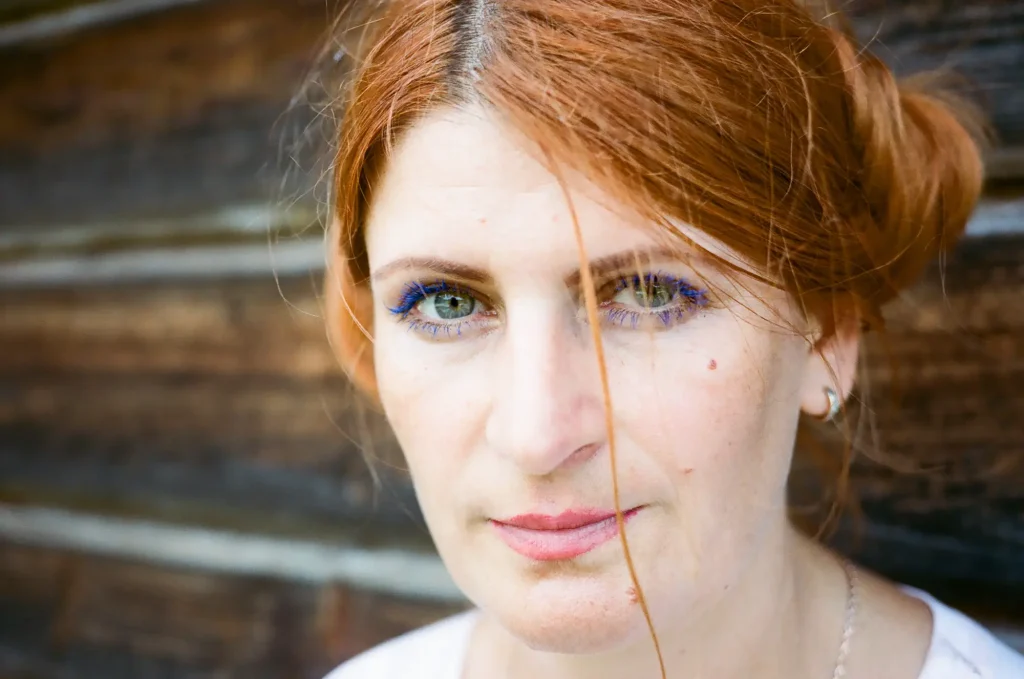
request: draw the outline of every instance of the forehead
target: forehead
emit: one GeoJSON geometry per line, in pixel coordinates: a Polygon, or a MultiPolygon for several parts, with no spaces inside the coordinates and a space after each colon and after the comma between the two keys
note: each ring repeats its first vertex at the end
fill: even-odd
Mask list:
{"type": "Polygon", "coordinates": [[[575,268],[580,259],[572,223],[576,216],[589,260],[633,250],[644,251],[669,245],[699,257],[708,253],[750,272],[758,272],[758,264],[745,260],[722,240],[678,220],[671,220],[675,233],[652,224],[577,173],[565,168],[563,184],[537,159],[538,153],[524,137],[510,130],[482,107],[433,111],[405,132],[393,149],[376,189],[365,229],[371,270],[401,257],[434,257],[452,259],[501,275],[503,268],[516,273],[545,272],[575,268]],[[685,247],[687,241],[701,249],[685,247]]]}
{"type": "Polygon", "coordinates": [[[507,264],[541,266],[579,260],[572,225],[572,210],[577,214],[589,256],[596,257],[629,248],[646,249],[658,243],[656,232],[641,225],[606,195],[577,176],[569,180],[568,190],[530,153],[524,141],[500,125],[482,109],[435,112],[412,127],[397,144],[375,192],[367,226],[367,243],[372,267],[396,257],[416,255],[467,259],[493,270],[507,264]]]}
{"type": "Polygon", "coordinates": [[[434,112],[409,129],[395,146],[375,191],[365,231],[371,273],[397,260],[407,258],[433,258],[451,261],[483,271],[496,280],[544,284],[557,278],[560,282],[579,267],[580,254],[572,225],[576,214],[588,260],[612,257],[631,250],[648,251],[667,245],[682,246],[680,252],[695,255],[698,270],[726,296],[743,301],[743,308],[755,317],[780,314],[788,318],[800,318],[793,299],[776,285],[721,275],[718,267],[700,266],[709,262],[706,253],[729,262],[748,272],[761,274],[759,264],[744,259],[724,241],[680,221],[671,222],[680,235],[698,247],[688,247],[661,227],[651,225],[578,175],[568,175],[565,187],[531,153],[526,141],[502,126],[488,113],[478,109],[434,112]]]}

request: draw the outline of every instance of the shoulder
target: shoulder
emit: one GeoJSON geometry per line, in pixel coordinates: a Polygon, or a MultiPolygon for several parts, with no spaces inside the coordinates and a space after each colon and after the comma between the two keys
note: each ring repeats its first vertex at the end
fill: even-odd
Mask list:
{"type": "Polygon", "coordinates": [[[386,679],[392,677],[400,677],[404,679],[458,679],[467,644],[476,616],[476,611],[467,611],[404,634],[363,652],[344,663],[328,675],[325,679],[386,679]]]}
{"type": "Polygon", "coordinates": [[[907,592],[926,602],[933,612],[933,630],[930,648],[920,679],[1024,679],[1024,657],[1012,649],[975,621],[960,612],[945,605],[926,593],[907,588],[907,592]]]}

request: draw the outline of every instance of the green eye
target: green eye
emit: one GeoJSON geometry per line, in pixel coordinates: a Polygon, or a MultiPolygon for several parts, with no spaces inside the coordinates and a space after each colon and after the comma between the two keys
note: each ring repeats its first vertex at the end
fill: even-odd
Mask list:
{"type": "Polygon", "coordinates": [[[642,307],[649,308],[657,308],[665,306],[672,302],[675,292],[672,288],[662,283],[654,281],[649,281],[632,288],[632,292],[635,299],[642,307]]]}
{"type": "Polygon", "coordinates": [[[443,320],[455,320],[466,317],[472,314],[476,306],[476,300],[470,295],[454,291],[446,291],[433,294],[433,310],[437,317],[443,320]]]}
{"type": "Polygon", "coordinates": [[[698,309],[707,306],[709,299],[707,291],[695,287],[682,278],[662,273],[647,273],[642,275],[624,276],[616,281],[614,294],[603,303],[604,317],[609,324],[634,329],[653,326],[658,329],[670,328],[691,318],[698,309]]]}

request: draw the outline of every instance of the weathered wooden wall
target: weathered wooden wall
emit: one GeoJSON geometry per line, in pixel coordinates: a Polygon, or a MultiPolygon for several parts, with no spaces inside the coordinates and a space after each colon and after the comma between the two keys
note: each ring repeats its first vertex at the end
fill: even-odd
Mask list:
{"type": "Polygon", "coordinates": [[[47,41],[10,45],[0,53],[0,118],[0,224],[25,227],[49,224],[64,226],[116,219],[163,218],[213,210],[243,202],[267,203],[277,181],[278,143],[290,135],[282,126],[303,124],[307,111],[297,110],[297,118],[282,117],[307,75],[326,36],[328,14],[323,0],[221,0],[191,3],[47,41]]]}
{"type": "Polygon", "coordinates": [[[318,679],[343,659],[406,630],[459,610],[457,606],[388,597],[333,584],[316,585],[262,577],[244,577],[120,560],[67,551],[0,542],[0,598],[4,609],[0,619],[0,677],[59,677],[73,679],[176,677],[202,678],[243,677],[254,679],[318,679]]]}
{"type": "MultiPolygon", "coordinates": [[[[0,677],[315,677],[339,658],[461,606],[431,550],[400,456],[384,421],[355,397],[330,356],[316,298],[321,254],[312,217],[315,157],[327,144],[306,126],[313,116],[302,106],[286,114],[325,38],[328,12],[322,0],[165,0],[143,3],[0,0],[0,677]]],[[[870,343],[868,369],[880,441],[892,461],[922,459],[934,473],[900,473],[862,458],[852,483],[866,513],[859,540],[846,524],[834,540],[839,547],[894,578],[929,588],[1021,643],[1024,605],[1024,268],[1024,1],[855,0],[850,5],[858,32],[901,72],[948,65],[969,76],[1001,139],[987,159],[991,180],[970,238],[892,313],[888,343],[870,343]]],[[[815,497],[814,475],[802,466],[793,471],[794,497],[815,497]]]]}

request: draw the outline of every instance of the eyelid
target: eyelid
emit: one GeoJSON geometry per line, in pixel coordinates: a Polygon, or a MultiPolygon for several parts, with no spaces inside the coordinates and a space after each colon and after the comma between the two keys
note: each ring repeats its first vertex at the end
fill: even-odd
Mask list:
{"type": "MultiPolygon", "coordinates": [[[[661,270],[641,269],[631,266],[612,272],[608,272],[594,282],[603,323],[625,326],[632,324],[635,328],[639,322],[652,322],[660,318],[666,328],[685,322],[688,317],[713,305],[707,284],[693,285],[691,276],[674,274],[661,270]],[[641,282],[646,283],[654,281],[671,287],[675,298],[671,304],[649,309],[636,309],[618,304],[611,304],[614,297],[623,290],[641,282]]],[[[499,307],[473,285],[456,280],[442,278],[426,279],[421,278],[405,282],[394,306],[384,306],[398,321],[409,322],[411,329],[435,339],[441,334],[450,339],[463,335],[464,329],[474,332],[488,332],[487,327],[494,329],[499,307]],[[425,297],[445,291],[453,291],[472,296],[480,305],[471,316],[442,322],[430,321],[415,310],[417,306],[425,297]]],[[[700,283],[705,283],[702,277],[696,276],[700,283]]]]}
{"type": "Polygon", "coordinates": [[[457,292],[471,296],[487,310],[492,310],[494,306],[489,297],[472,287],[458,282],[445,279],[437,279],[432,281],[418,280],[413,280],[404,284],[394,305],[385,305],[386,309],[393,314],[399,316],[407,316],[417,304],[430,295],[446,292],[457,292]]]}
{"type": "MultiPolygon", "coordinates": [[[[448,290],[455,291],[470,295],[484,306],[492,310],[498,309],[499,305],[487,294],[482,292],[475,286],[456,280],[442,278],[428,279],[421,278],[406,282],[393,305],[386,305],[387,310],[398,315],[406,314],[425,296],[448,290]]],[[[655,278],[680,287],[687,286],[700,293],[703,300],[702,307],[711,304],[707,285],[691,283],[689,276],[672,274],[663,270],[639,269],[632,266],[609,272],[594,281],[595,292],[600,302],[605,302],[636,279],[648,280],[655,278]]],[[[575,296],[576,303],[582,302],[581,291],[577,290],[575,296]]]]}
{"type": "Polygon", "coordinates": [[[709,302],[709,290],[707,285],[691,283],[690,277],[682,275],[677,275],[660,270],[634,271],[620,272],[600,282],[595,284],[597,294],[599,298],[610,291],[617,293],[639,281],[649,282],[653,279],[663,283],[678,287],[679,289],[688,288],[700,293],[702,298],[709,302]]]}
{"type": "Polygon", "coordinates": [[[408,329],[431,340],[442,341],[453,340],[463,337],[464,333],[487,334],[494,326],[496,313],[488,297],[471,286],[445,279],[436,279],[428,282],[421,279],[406,282],[399,293],[400,297],[395,306],[385,304],[385,308],[391,313],[395,322],[407,324],[408,329]],[[417,308],[426,297],[438,294],[445,291],[458,292],[472,297],[476,303],[472,313],[468,316],[449,320],[434,318],[421,312],[417,308]]]}

